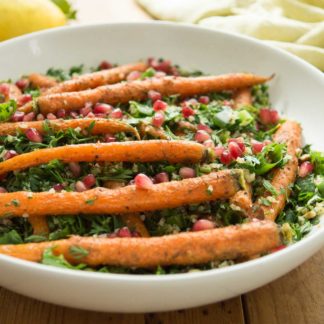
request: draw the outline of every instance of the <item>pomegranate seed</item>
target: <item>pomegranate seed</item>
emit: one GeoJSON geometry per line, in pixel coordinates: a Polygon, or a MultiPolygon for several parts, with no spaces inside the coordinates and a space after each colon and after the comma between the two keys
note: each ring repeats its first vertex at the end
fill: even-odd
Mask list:
{"type": "Polygon", "coordinates": [[[164,114],[160,112],[156,112],[153,117],[152,120],[152,125],[156,127],[161,127],[163,124],[165,119],[164,114]]]}
{"type": "Polygon", "coordinates": [[[153,186],[153,181],[146,175],[142,173],[138,174],[137,174],[134,179],[134,182],[137,189],[151,189],[153,186]]]}
{"type": "Polygon", "coordinates": [[[162,95],[158,92],[153,90],[149,90],[148,93],[149,100],[150,99],[154,102],[158,100],[161,100],[162,99],[162,95]]]}
{"type": "Polygon", "coordinates": [[[149,65],[157,71],[161,71],[165,73],[169,73],[172,72],[172,68],[171,63],[169,60],[163,60],[149,59],[148,62],[149,65]]]}
{"type": "Polygon", "coordinates": [[[22,79],[18,80],[15,84],[21,91],[23,91],[28,87],[29,83],[30,82],[26,79],[22,79]]]}
{"type": "Polygon", "coordinates": [[[104,138],[104,142],[109,143],[114,142],[116,141],[116,137],[110,134],[105,134],[104,138]]]}
{"type": "Polygon", "coordinates": [[[44,140],[43,139],[40,133],[34,128],[30,128],[25,131],[25,133],[26,137],[32,142],[40,143],[44,140]]]}
{"type": "Polygon", "coordinates": [[[201,104],[206,104],[206,105],[210,102],[210,98],[207,96],[200,96],[198,100],[201,104]]]}
{"type": "Polygon", "coordinates": [[[65,118],[66,114],[66,113],[65,109],[61,109],[59,110],[58,110],[56,115],[57,115],[58,118],[65,118]]]}
{"type": "Polygon", "coordinates": [[[94,175],[93,174],[89,174],[85,176],[82,181],[87,188],[89,188],[93,187],[96,183],[96,179],[94,175]]]}
{"type": "Polygon", "coordinates": [[[228,152],[230,151],[224,150],[220,157],[220,161],[224,164],[226,165],[230,164],[233,160],[233,158],[231,154],[228,152]]]}
{"type": "Polygon", "coordinates": [[[263,148],[265,145],[264,143],[254,140],[251,141],[252,146],[252,150],[254,154],[260,153],[263,149],[263,148]]]}
{"type": "Polygon", "coordinates": [[[239,143],[234,142],[230,142],[228,145],[228,149],[231,156],[235,159],[242,156],[243,154],[243,153],[238,144],[239,143]]]}
{"type": "Polygon", "coordinates": [[[279,113],[276,110],[272,109],[265,108],[261,108],[259,112],[259,118],[261,123],[265,125],[276,124],[280,119],[279,113]]]}
{"type": "Polygon", "coordinates": [[[132,237],[132,233],[130,231],[127,227],[122,227],[124,228],[121,228],[116,232],[117,236],[122,238],[125,237],[132,237]]]}
{"type": "Polygon", "coordinates": [[[182,179],[192,178],[196,176],[196,173],[194,169],[192,168],[186,167],[182,167],[181,169],[180,167],[179,174],[182,179]]]}
{"type": "Polygon", "coordinates": [[[17,122],[22,121],[25,115],[25,113],[24,112],[16,111],[11,118],[11,119],[13,122],[17,122]]]}
{"type": "Polygon", "coordinates": [[[0,187],[0,193],[7,193],[7,191],[4,187],[0,187]]]}
{"type": "Polygon", "coordinates": [[[56,117],[53,113],[49,113],[46,115],[46,119],[51,120],[56,120],[57,119],[57,115],[56,117]]]}
{"type": "Polygon", "coordinates": [[[45,119],[44,115],[40,114],[38,114],[36,118],[38,121],[41,121],[45,119]]]}
{"type": "Polygon", "coordinates": [[[237,143],[242,152],[244,152],[246,148],[244,142],[243,138],[241,137],[237,137],[239,138],[232,138],[228,139],[228,143],[233,142],[237,143]]]}
{"type": "Polygon", "coordinates": [[[299,167],[299,169],[298,173],[299,177],[305,177],[310,174],[313,170],[314,169],[314,165],[310,162],[308,161],[303,162],[299,167]]]}
{"type": "Polygon", "coordinates": [[[203,130],[198,130],[195,135],[195,140],[200,143],[202,143],[210,139],[210,135],[205,131],[203,130]]]}
{"type": "Polygon", "coordinates": [[[71,110],[70,115],[73,119],[77,119],[78,117],[78,113],[74,111],[72,111],[71,110]]]}
{"type": "Polygon", "coordinates": [[[82,181],[77,181],[75,184],[75,190],[78,192],[82,192],[88,190],[88,189],[82,181]]]}
{"type": "Polygon", "coordinates": [[[135,231],[132,233],[132,237],[142,237],[142,236],[139,232],[135,231]]]}
{"type": "Polygon", "coordinates": [[[169,176],[166,172],[163,172],[159,173],[154,177],[155,183],[158,183],[169,182],[169,176]]]}
{"type": "Polygon", "coordinates": [[[10,150],[5,153],[3,158],[5,159],[3,160],[7,160],[12,158],[18,155],[18,153],[14,150],[10,150]]]}
{"type": "Polygon", "coordinates": [[[64,188],[63,184],[55,184],[53,187],[53,189],[57,192],[61,192],[64,188]]]}
{"type": "Polygon", "coordinates": [[[210,148],[214,148],[215,146],[213,140],[210,139],[205,141],[204,140],[203,144],[205,147],[210,148]]]}
{"type": "Polygon", "coordinates": [[[33,121],[35,118],[35,113],[33,112],[31,112],[27,114],[23,117],[23,121],[26,122],[33,121]]]}
{"type": "Polygon", "coordinates": [[[109,69],[113,67],[113,65],[109,62],[105,60],[103,61],[99,64],[98,68],[101,70],[109,69]]]}
{"type": "Polygon", "coordinates": [[[32,95],[28,94],[23,94],[25,95],[21,95],[18,99],[17,102],[19,106],[21,106],[31,101],[32,99],[32,95]]]}
{"type": "Polygon", "coordinates": [[[160,100],[156,100],[153,105],[153,110],[156,111],[162,110],[163,111],[167,109],[167,103],[163,102],[165,101],[160,100]]]}
{"type": "Polygon", "coordinates": [[[284,245],[279,245],[279,246],[271,250],[272,253],[277,252],[284,249],[285,248],[287,247],[284,245]]]}
{"type": "Polygon", "coordinates": [[[87,105],[86,103],[86,106],[80,109],[80,114],[84,117],[86,117],[91,111],[92,113],[92,110],[91,105],[87,105]]]}
{"type": "Polygon", "coordinates": [[[214,222],[211,221],[206,219],[199,219],[194,223],[192,227],[192,231],[200,231],[207,230],[215,228],[215,226],[214,222]]]}
{"type": "Polygon", "coordinates": [[[138,71],[134,71],[130,72],[127,76],[126,80],[129,81],[133,81],[137,80],[141,77],[141,73],[138,71]]]}
{"type": "Polygon", "coordinates": [[[114,109],[110,114],[110,116],[111,118],[120,119],[123,117],[123,111],[122,113],[121,109],[117,108],[118,109],[114,109]]]}
{"type": "Polygon", "coordinates": [[[79,176],[81,172],[81,168],[79,164],[75,162],[70,162],[68,165],[70,170],[74,177],[78,177],[79,176]]]}
{"type": "Polygon", "coordinates": [[[191,108],[187,106],[183,106],[182,109],[182,114],[184,118],[187,118],[195,114],[195,111],[191,108]]]}
{"type": "Polygon", "coordinates": [[[103,103],[97,103],[94,108],[93,111],[96,114],[109,114],[113,109],[113,107],[111,105],[103,103]]]}
{"type": "Polygon", "coordinates": [[[213,133],[212,132],[212,130],[209,126],[202,124],[198,124],[197,127],[198,130],[202,130],[208,133],[209,134],[213,133]]]}
{"type": "Polygon", "coordinates": [[[8,84],[0,84],[0,93],[5,96],[8,96],[10,91],[10,88],[8,84]]]}
{"type": "Polygon", "coordinates": [[[214,152],[216,157],[219,158],[220,158],[225,149],[223,146],[218,146],[214,148],[214,152]]]}

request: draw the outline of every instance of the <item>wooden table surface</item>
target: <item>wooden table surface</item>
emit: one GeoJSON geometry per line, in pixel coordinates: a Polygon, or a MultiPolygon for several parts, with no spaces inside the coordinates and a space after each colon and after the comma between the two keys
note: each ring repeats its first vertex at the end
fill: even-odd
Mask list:
{"type": "MultiPolygon", "coordinates": [[[[0,287],[0,324],[20,324],[41,323],[54,324],[58,323],[99,324],[103,323],[134,324],[161,324],[165,323],[186,324],[200,323],[207,324],[217,323],[236,324],[248,323],[255,324],[279,323],[288,324],[302,324],[306,323],[315,324],[324,323],[324,249],[299,267],[285,276],[265,286],[247,294],[219,303],[197,308],[163,313],[135,314],[113,314],[85,311],[57,306],[42,302],[13,293],[0,287]]],[[[141,21],[151,19],[134,4],[132,0],[73,0],[79,11],[79,23],[130,21],[141,21]]]]}

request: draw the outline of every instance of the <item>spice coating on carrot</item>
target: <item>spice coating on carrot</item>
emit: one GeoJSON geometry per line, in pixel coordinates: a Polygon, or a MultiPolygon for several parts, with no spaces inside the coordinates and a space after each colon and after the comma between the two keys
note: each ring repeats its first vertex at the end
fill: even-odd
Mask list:
{"type": "Polygon", "coordinates": [[[116,214],[151,211],[168,208],[174,208],[185,205],[220,199],[227,199],[231,197],[242,188],[243,170],[235,169],[230,170],[224,170],[200,177],[162,183],[153,185],[151,189],[147,190],[143,189],[137,189],[135,185],[131,185],[113,190],[100,187],[82,192],[64,192],[56,193],[48,192],[32,193],[23,191],[11,193],[4,193],[0,195],[0,217],[33,215],[32,216],[56,215],[99,214],[116,214]],[[19,204],[11,204],[13,198],[19,204]]]}
{"type": "Polygon", "coordinates": [[[112,134],[120,132],[132,133],[139,140],[139,135],[137,129],[124,122],[113,119],[97,118],[82,118],[78,119],[62,120],[63,119],[40,121],[23,122],[9,123],[0,123],[0,136],[9,135],[13,135],[17,133],[17,131],[24,131],[29,128],[35,128],[39,133],[44,134],[47,126],[54,130],[66,130],[71,128],[74,129],[79,128],[85,130],[91,128],[90,133],[95,135],[98,134],[112,133],[112,134]]]}
{"type": "Polygon", "coordinates": [[[65,162],[98,162],[102,161],[113,162],[143,162],[166,161],[171,163],[184,162],[199,162],[206,158],[207,152],[206,148],[202,145],[197,143],[186,141],[175,141],[154,140],[150,141],[131,141],[107,143],[82,144],[42,149],[19,155],[0,163],[0,175],[12,171],[26,168],[46,163],[56,159],[65,162]]]}
{"type": "Polygon", "coordinates": [[[79,91],[88,89],[92,89],[106,84],[114,84],[126,79],[127,76],[130,72],[135,71],[144,72],[148,67],[148,65],[142,62],[135,63],[124,65],[110,69],[96,72],[92,73],[85,74],[58,84],[50,89],[46,90],[46,94],[51,94],[58,93],[79,91]]]}
{"type": "MultiPolygon", "coordinates": [[[[295,182],[298,169],[298,159],[296,156],[296,150],[301,147],[301,126],[296,122],[287,120],[284,124],[282,124],[273,137],[274,141],[280,143],[285,143],[287,146],[287,153],[292,157],[282,169],[277,169],[274,173],[271,183],[274,188],[279,194],[275,197],[275,201],[269,206],[262,205],[258,203],[256,204],[255,209],[263,212],[265,218],[274,221],[285,205],[288,195],[289,197],[290,191],[289,186],[295,182]]],[[[265,193],[264,198],[268,197],[271,193],[265,193]]]]}
{"type": "MultiPolygon", "coordinates": [[[[192,77],[172,77],[154,78],[140,81],[136,81],[102,86],[95,89],[76,92],[72,92],[55,94],[51,94],[40,97],[37,101],[40,112],[47,114],[56,112],[60,109],[64,109],[68,111],[81,109],[88,102],[94,104],[99,102],[103,102],[111,104],[127,103],[131,100],[142,100],[148,97],[148,90],[158,91],[161,95],[166,96],[178,94],[183,97],[227,90],[245,87],[263,83],[270,79],[267,77],[259,76],[251,74],[231,74],[216,76],[192,77]]],[[[29,111],[31,107],[27,106],[20,107],[20,111],[29,111]]]]}
{"type": "Polygon", "coordinates": [[[57,255],[63,254],[67,260],[73,263],[84,263],[91,266],[112,265],[146,268],[160,266],[201,264],[216,260],[233,259],[247,257],[262,253],[266,253],[280,244],[279,232],[276,224],[269,221],[256,221],[245,224],[196,232],[189,232],[159,237],[141,238],[101,238],[73,236],[69,239],[58,241],[17,245],[0,245],[0,253],[35,262],[41,261],[43,252],[47,248],[53,248],[53,253],[57,255]],[[77,259],[71,252],[71,247],[79,247],[89,252],[86,257],[77,259]]]}
{"type": "Polygon", "coordinates": [[[43,89],[49,88],[55,86],[57,83],[57,81],[53,78],[49,76],[44,75],[37,73],[33,73],[29,75],[28,78],[30,82],[33,86],[38,88],[43,89]]]}

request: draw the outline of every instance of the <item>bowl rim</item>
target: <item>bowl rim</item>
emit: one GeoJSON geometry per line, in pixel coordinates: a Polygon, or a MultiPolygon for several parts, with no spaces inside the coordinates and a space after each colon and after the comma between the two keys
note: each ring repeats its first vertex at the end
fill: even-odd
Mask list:
{"type": "MultiPolygon", "coordinates": [[[[13,257],[0,254],[0,262],[5,262],[15,266],[21,267],[27,270],[33,270],[42,271],[53,274],[76,278],[86,278],[100,280],[129,281],[136,282],[167,282],[176,280],[181,281],[204,278],[216,275],[228,274],[238,272],[249,269],[253,269],[265,263],[274,262],[278,259],[294,252],[302,246],[308,245],[313,241],[324,235],[324,225],[313,225],[318,228],[313,231],[300,241],[279,251],[261,257],[256,259],[247,261],[223,268],[219,268],[194,272],[180,273],[163,275],[149,274],[123,274],[92,272],[70,269],[61,268],[23,260],[13,257]]],[[[4,48],[20,42],[26,41],[53,34],[58,34],[78,30],[85,30],[102,28],[134,26],[141,26],[146,28],[158,26],[165,28],[189,30],[205,32],[212,34],[217,34],[227,38],[233,41],[242,40],[250,44],[273,52],[290,59],[295,62],[294,64],[301,65],[312,73],[324,84],[324,75],[321,71],[302,59],[284,50],[262,42],[263,41],[244,35],[240,35],[228,32],[214,30],[206,27],[194,25],[187,23],[180,23],[156,21],[146,21],[144,22],[97,23],[92,24],[65,26],[40,31],[16,37],[12,39],[6,40],[0,43],[0,51],[4,48]]]]}

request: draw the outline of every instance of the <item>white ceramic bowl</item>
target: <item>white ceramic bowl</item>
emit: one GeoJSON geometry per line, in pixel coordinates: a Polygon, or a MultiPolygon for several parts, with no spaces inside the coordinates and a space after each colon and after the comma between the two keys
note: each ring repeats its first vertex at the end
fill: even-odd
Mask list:
{"type": "MultiPolygon", "coordinates": [[[[22,74],[36,71],[44,72],[50,67],[60,67],[67,68],[73,65],[84,63],[88,66],[93,66],[103,59],[108,59],[113,62],[126,63],[151,56],[168,58],[188,69],[199,69],[207,73],[222,73],[247,71],[265,75],[276,73],[276,77],[271,83],[271,98],[275,107],[288,116],[302,123],[306,140],[318,149],[324,149],[322,138],[324,115],[324,78],[322,73],[306,63],[282,51],[267,46],[255,40],[196,27],[165,23],[132,23],[128,24],[111,24],[62,28],[33,34],[5,42],[0,44],[0,79],[16,78],[22,74]]],[[[304,240],[282,251],[251,261],[226,268],[194,273],[161,276],[147,275],[126,275],[94,273],[66,270],[23,261],[13,258],[0,255],[0,285],[19,293],[45,301],[68,306],[101,311],[130,312],[146,312],[171,310],[202,305],[230,298],[261,286],[283,275],[303,262],[322,247],[324,240],[324,230],[322,225],[313,230],[304,240]]]]}

